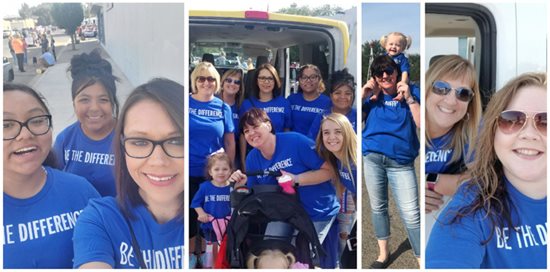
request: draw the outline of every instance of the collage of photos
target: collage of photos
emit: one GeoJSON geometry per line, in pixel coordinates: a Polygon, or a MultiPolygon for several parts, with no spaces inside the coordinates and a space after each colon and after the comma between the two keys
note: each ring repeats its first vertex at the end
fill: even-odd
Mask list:
{"type": "Polygon", "coordinates": [[[3,269],[285,269],[547,269],[547,126],[548,5],[545,1],[471,2],[425,1],[317,1],[267,0],[235,2],[184,0],[169,3],[135,2],[45,2],[17,0],[3,6],[3,198],[2,207],[3,269]]]}

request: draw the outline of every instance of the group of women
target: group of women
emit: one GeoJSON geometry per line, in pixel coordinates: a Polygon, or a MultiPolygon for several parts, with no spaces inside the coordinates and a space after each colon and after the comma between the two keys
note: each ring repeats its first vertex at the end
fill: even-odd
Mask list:
{"type": "Polygon", "coordinates": [[[182,269],[184,254],[183,245],[184,138],[184,87],[168,79],[153,79],[132,91],[119,113],[115,81],[110,64],[96,51],[75,56],[71,61],[72,91],[73,104],[78,121],[60,132],[52,149],[52,117],[45,100],[38,92],[24,85],[3,83],[4,96],[4,268],[163,268],[182,269]]]}
{"type": "MultiPolygon", "coordinates": [[[[483,115],[476,71],[470,62],[456,55],[449,55],[436,60],[427,71],[424,97],[426,112],[425,184],[426,240],[426,268],[546,268],[546,192],[547,188],[546,167],[546,99],[547,81],[545,73],[526,73],[511,80],[492,97],[483,115]]],[[[378,258],[372,262],[371,268],[387,268],[392,256],[389,249],[388,184],[391,188],[408,235],[412,249],[420,264],[420,217],[418,199],[418,190],[413,163],[418,154],[419,102],[420,94],[418,88],[399,83],[400,70],[386,55],[373,59],[370,71],[373,76],[363,87],[363,106],[365,125],[363,132],[363,171],[371,207],[372,221],[379,249],[378,258]],[[367,99],[377,90],[384,99],[367,99]],[[402,94],[404,100],[394,101],[397,94],[402,94]]]]}
{"type": "MultiPolygon", "coordinates": [[[[257,68],[251,97],[244,99],[243,71],[230,69],[221,77],[212,64],[200,63],[191,74],[189,171],[184,170],[184,87],[168,79],[154,79],[134,89],[120,110],[111,65],[96,52],[75,56],[71,62],[73,108],[78,120],[58,134],[52,149],[52,117],[45,100],[38,92],[24,85],[4,83],[4,227],[4,268],[183,268],[184,175],[190,175],[190,197],[203,181],[206,158],[222,149],[237,166],[230,179],[240,185],[276,184],[277,180],[266,173],[247,176],[247,172],[264,173],[265,169],[281,171],[297,183],[301,203],[309,215],[328,254],[321,264],[327,268],[337,266],[339,237],[344,239],[354,223],[335,224],[348,206],[343,204],[350,199],[355,203],[357,191],[356,131],[357,127],[353,106],[355,82],[346,70],[334,72],[329,82],[329,98],[322,94],[325,87],[319,69],[312,65],[303,66],[298,73],[300,91],[287,99],[280,95],[281,85],[276,69],[268,63],[257,68]]],[[[546,132],[546,101],[547,79],[544,73],[527,73],[514,78],[492,97],[482,117],[481,96],[472,64],[458,56],[445,56],[434,62],[427,71],[424,89],[426,140],[425,152],[427,233],[426,268],[546,268],[546,193],[547,187],[546,132]]],[[[373,76],[363,87],[364,127],[362,133],[363,170],[379,252],[371,267],[386,268],[391,262],[387,187],[392,189],[415,256],[420,260],[420,210],[414,162],[419,150],[417,131],[420,125],[420,88],[400,82],[400,68],[387,56],[375,57],[369,70],[373,76]],[[379,93],[378,99],[367,99],[374,93],[379,93]],[[394,100],[400,94],[404,100],[394,100]]],[[[189,234],[195,236],[197,226],[191,222],[189,234]]],[[[191,211],[190,221],[198,217],[191,211]]]]}
{"type": "MultiPolygon", "coordinates": [[[[323,94],[325,87],[320,71],[315,65],[305,65],[298,71],[299,91],[286,98],[282,95],[282,85],[276,69],[268,63],[259,66],[254,73],[248,73],[254,83],[251,90],[244,90],[243,71],[236,69],[226,71],[222,78],[212,63],[202,62],[197,65],[191,75],[192,92],[190,96],[190,160],[190,198],[192,198],[202,182],[206,181],[204,174],[205,161],[209,155],[222,150],[228,154],[236,168],[230,179],[238,184],[246,184],[251,187],[257,184],[277,184],[277,179],[268,175],[245,175],[249,173],[263,172],[268,169],[290,175],[293,181],[301,184],[298,188],[301,203],[313,221],[321,241],[327,238],[326,247],[330,251],[322,266],[329,268],[338,266],[338,229],[335,223],[340,206],[335,188],[340,188],[338,196],[346,191],[356,194],[355,159],[351,159],[355,152],[355,111],[353,107],[355,83],[353,77],[345,70],[336,72],[331,78],[330,98],[323,94]],[[325,132],[324,124],[333,126],[325,132]],[[315,151],[315,139],[320,152],[315,151]],[[245,91],[250,94],[248,98],[244,98],[245,91]],[[291,160],[289,164],[281,163],[291,160]]],[[[199,239],[196,221],[197,216],[194,210],[190,210],[190,239],[199,239]]],[[[346,234],[352,226],[345,226],[346,234]]],[[[191,242],[191,248],[197,243],[191,242]]]]}

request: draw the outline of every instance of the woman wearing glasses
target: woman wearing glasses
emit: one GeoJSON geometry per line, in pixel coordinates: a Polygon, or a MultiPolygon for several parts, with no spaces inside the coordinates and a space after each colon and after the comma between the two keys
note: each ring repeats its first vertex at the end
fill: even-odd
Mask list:
{"type": "Polygon", "coordinates": [[[331,106],[330,98],[323,94],[325,87],[320,69],[316,66],[311,64],[308,64],[301,67],[298,72],[298,81],[299,79],[298,93],[292,94],[287,98],[291,106],[292,120],[292,126],[291,130],[297,132],[307,135],[314,119],[331,106]]]}
{"type": "Polygon", "coordinates": [[[90,183],[81,177],[54,169],[56,161],[51,151],[52,137],[51,115],[41,96],[32,89],[24,85],[3,83],[4,98],[3,111],[4,124],[3,137],[3,188],[4,192],[3,223],[3,268],[71,268],[73,256],[72,237],[76,219],[91,198],[101,197],[90,183]]]}
{"type": "Polygon", "coordinates": [[[420,124],[420,91],[418,87],[400,82],[401,71],[395,62],[388,56],[378,56],[373,61],[369,70],[373,76],[363,87],[363,109],[367,115],[365,127],[362,133],[363,138],[362,149],[366,186],[369,196],[372,214],[372,220],[379,249],[379,257],[371,264],[371,268],[386,268],[391,261],[388,242],[390,237],[390,230],[388,208],[388,185],[391,188],[407,232],[414,254],[419,260],[420,254],[420,215],[418,199],[418,190],[414,165],[414,161],[418,154],[419,143],[416,131],[420,124]],[[371,94],[380,92],[378,99],[374,100],[370,99],[371,94]],[[400,101],[393,100],[400,93],[404,99],[400,101]]]}
{"type": "Polygon", "coordinates": [[[492,97],[487,107],[483,120],[483,126],[475,146],[475,158],[470,171],[471,179],[459,187],[452,200],[437,219],[442,223],[434,225],[426,252],[426,268],[547,268],[547,158],[546,154],[547,140],[547,81],[545,73],[527,73],[510,81],[492,97]]]}
{"type": "MultiPolygon", "coordinates": [[[[274,131],[277,132],[289,131],[292,126],[291,110],[289,101],[282,95],[281,84],[277,71],[271,64],[265,63],[258,67],[255,74],[252,89],[252,96],[244,101],[238,115],[241,117],[252,108],[258,108],[264,110],[270,118],[274,131]]],[[[243,159],[242,169],[246,171],[246,163],[243,162],[248,152],[247,143],[244,136],[241,131],[241,134],[239,146],[243,159]]]]}
{"type": "MultiPolygon", "coordinates": [[[[225,103],[230,106],[232,113],[232,118],[235,131],[234,132],[236,146],[239,142],[239,138],[240,132],[238,131],[239,115],[239,111],[244,98],[243,73],[242,69],[230,69],[225,72],[221,79],[221,89],[219,97],[225,103]]],[[[241,164],[244,165],[244,158],[241,158],[240,153],[240,149],[236,147],[235,162],[234,167],[239,169],[241,164]]]]}
{"type": "MultiPolygon", "coordinates": [[[[234,136],[235,130],[233,122],[232,112],[230,106],[214,95],[220,90],[221,85],[220,76],[215,67],[209,62],[201,62],[195,68],[191,74],[191,81],[192,93],[189,98],[189,133],[190,137],[189,154],[189,196],[192,200],[195,194],[198,190],[201,182],[208,179],[205,176],[205,168],[208,156],[222,148],[228,155],[232,162],[234,162],[236,145],[234,136]]],[[[194,209],[189,208],[190,228],[189,235],[191,239],[198,233],[197,222],[198,215],[194,209]]],[[[189,242],[193,253],[195,243],[193,239],[189,242]]]]}
{"type": "Polygon", "coordinates": [[[73,80],[71,90],[74,110],[78,120],[73,124],[63,130],[57,137],[55,141],[54,150],[59,164],[64,171],[79,175],[87,179],[98,191],[103,196],[115,196],[116,192],[113,168],[114,164],[114,153],[112,149],[112,144],[119,106],[116,94],[116,78],[112,73],[111,63],[101,57],[98,51],[74,56],[71,60],[71,65],[69,69],[73,80]]]}
{"type": "Polygon", "coordinates": [[[425,171],[427,179],[426,188],[425,210],[427,214],[426,219],[426,239],[429,239],[430,232],[439,214],[439,208],[447,203],[450,198],[456,191],[460,183],[468,178],[466,174],[467,166],[472,160],[472,148],[477,138],[481,116],[481,98],[477,81],[477,75],[474,67],[470,62],[456,55],[449,55],[439,59],[432,64],[426,74],[426,85],[425,89],[426,103],[426,126],[425,171]]]}
{"type": "Polygon", "coordinates": [[[168,79],[154,79],[136,88],[127,99],[121,111],[121,118],[115,131],[115,142],[117,198],[107,197],[91,201],[79,217],[74,236],[74,268],[138,268],[161,269],[183,269],[184,247],[184,236],[183,212],[184,204],[184,113],[184,87],[168,79]]]}

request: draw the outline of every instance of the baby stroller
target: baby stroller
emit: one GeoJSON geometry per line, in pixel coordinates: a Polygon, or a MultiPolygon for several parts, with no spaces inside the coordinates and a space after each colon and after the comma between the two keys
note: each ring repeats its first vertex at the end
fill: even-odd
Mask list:
{"type": "MultiPolygon", "coordinates": [[[[278,185],[256,185],[248,192],[242,192],[243,188],[238,188],[233,191],[231,196],[232,204],[235,208],[232,214],[232,218],[226,229],[226,238],[222,243],[219,258],[223,258],[226,268],[246,268],[246,263],[249,253],[256,255],[259,251],[267,249],[276,249],[285,253],[289,252],[295,256],[295,261],[303,264],[307,264],[309,268],[319,267],[319,254],[325,254],[319,241],[313,224],[308,215],[298,200],[296,195],[285,194],[278,185]],[[267,223],[280,221],[290,224],[295,230],[292,237],[266,237],[265,230],[267,223]]],[[[218,263],[218,268],[225,268],[218,263]]]]}

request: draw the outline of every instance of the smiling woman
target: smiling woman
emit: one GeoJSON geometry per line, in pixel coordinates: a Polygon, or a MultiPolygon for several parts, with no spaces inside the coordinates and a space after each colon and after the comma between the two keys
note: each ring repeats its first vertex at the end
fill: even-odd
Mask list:
{"type": "Polygon", "coordinates": [[[130,94],[121,112],[121,117],[116,129],[114,146],[116,163],[117,198],[107,197],[90,202],[79,218],[75,229],[74,242],[74,268],[130,268],[183,269],[183,249],[184,237],[183,233],[184,163],[184,110],[182,106],[185,94],[183,86],[168,79],[155,79],[138,87],[130,94]]]}
{"type": "Polygon", "coordinates": [[[51,151],[52,137],[51,115],[42,97],[34,90],[24,85],[3,83],[3,115],[4,119],[3,142],[3,235],[3,268],[71,268],[73,258],[72,241],[74,221],[91,198],[99,197],[97,191],[83,178],[54,169],[55,163],[54,155],[51,151]],[[58,250],[44,250],[44,248],[55,248],[58,250]]]}
{"type": "Polygon", "coordinates": [[[547,268],[547,248],[546,244],[547,220],[547,82],[545,73],[526,73],[510,81],[492,97],[486,109],[480,134],[475,147],[475,159],[471,168],[471,179],[461,186],[434,226],[426,251],[426,268],[547,268]]]}
{"type": "Polygon", "coordinates": [[[85,178],[99,191],[102,196],[115,196],[115,184],[113,172],[114,160],[114,153],[111,149],[119,106],[116,94],[116,78],[112,73],[112,67],[110,63],[101,57],[99,51],[92,52],[76,55],[72,58],[70,68],[72,79],[71,91],[74,110],[78,120],[73,124],[64,129],[56,138],[54,148],[58,161],[64,171],[76,174],[85,178]],[[89,159],[93,157],[104,158],[103,160],[89,159]]]}

